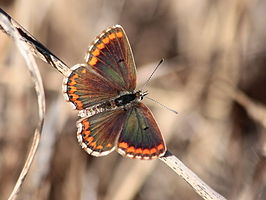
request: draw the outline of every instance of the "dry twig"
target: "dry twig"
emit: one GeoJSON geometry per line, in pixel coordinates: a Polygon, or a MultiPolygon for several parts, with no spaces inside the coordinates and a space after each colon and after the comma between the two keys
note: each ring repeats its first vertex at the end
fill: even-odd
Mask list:
{"type": "Polygon", "coordinates": [[[37,65],[27,44],[22,42],[24,39],[18,31],[18,29],[13,25],[12,20],[7,14],[0,10],[0,27],[13,38],[29,69],[34,84],[38,102],[39,120],[37,128],[35,130],[32,144],[29,153],[19,177],[13,190],[10,196],[9,195],[9,200],[15,199],[23,183],[31,165],[39,143],[42,129],[44,121],[45,105],[45,101],[44,90],[40,73],[38,69],[37,65]]]}
{"type": "Polygon", "coordinates": [[[211,188],[205,183],[195,174],[180,161],[177,157],[173,155],[172,155],[168,150],[164,156],[160,158],[160,160],[167,164],[174,172],[180,176],[197,192],[203,199],[208,200],[224,200],[226,199],[211,188]]]}

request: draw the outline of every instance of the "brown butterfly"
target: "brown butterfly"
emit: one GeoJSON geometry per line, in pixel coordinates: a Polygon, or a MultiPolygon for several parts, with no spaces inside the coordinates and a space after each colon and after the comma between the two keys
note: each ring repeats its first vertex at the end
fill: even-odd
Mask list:
{"type": "Polygon", "coordinates": [[[65,98],[78,110],[81,118],[77,123],[78,130],[77,137],[80,144],[89,154],[96,156],[104,156],[116,149],[121,154],[130,158],[149,159],[157,158],[165,154],[166,148],[165,143],[158,126],[150,110],[144,104],[140,102],[147,93],[136,89],[136,67],[130,45],[124,30],[119,24],[105,30],[94,42],[90,47],[86,59],[86,64],[80,64],[73,66],[68,76],[64,79],[63,90],[65,98]]]}

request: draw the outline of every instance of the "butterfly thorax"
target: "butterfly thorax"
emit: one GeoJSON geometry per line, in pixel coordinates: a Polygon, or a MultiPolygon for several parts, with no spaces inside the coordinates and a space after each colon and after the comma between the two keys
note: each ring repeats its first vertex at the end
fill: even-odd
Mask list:
{"type": "Polygon", "coordinates": [[[136,91],[138,92],[128,93],[130,94],[125,94],[115,99],[114,100],[115,105],[118,107],[125,106],[135,101],[139,101],[142,100],[145,95],[145,94],[140,91],[136,91]]]}
{"type": "Polygon", "coordinates": [[[147,92],[137,91],[136,92],[128,93],[120,95],[116,98],[112,99],[96,105],[94,105],[90,107],[80,111],[79,116],[81,117],[85,117],[92,116],[98,113],[104,112],[105,111],[113,110],[121,108],[125,110],[126,110],[129,105],[130,107],[132,103],[137,102],[143,99],[144,96],[147,95],[147,92]]]}

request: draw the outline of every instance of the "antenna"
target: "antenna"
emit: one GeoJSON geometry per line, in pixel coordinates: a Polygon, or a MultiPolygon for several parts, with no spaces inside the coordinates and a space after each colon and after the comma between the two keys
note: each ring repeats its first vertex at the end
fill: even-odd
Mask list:
{"type": "MultiPolygon", "coordinates": [[[[163,63],[164,59],[162,58],[157,65],[151,74],[148,79],[143,85],[141,90],[143,91],[143,90],[149,82],[154,74],[162,63],[163,63]]],[[[168,110],[174,113],[174,114],[178,114],[178,112],[164,105],[153,99],[149,97],[144,97],[158,104],[168,110]]],[[[145,92],[144,92],[142,96],[143,97],[147,95],[149,93],[145,92]]]]}
{"type": "Polygon", "coordinates": [[[163,63],[164,59],[162,58],[157,65],[153,71],[148,79],[144,84],[145,85],[143,85],[141,90],[143,90],[151,79],[154,74],[157,70],[159,66],[163,63]]]}
{"type": "Polygon", "coordinates": [[[178,112],[168,107],[153,99],[149,97],[144,97],[158,104],[168,110],[174,113],[174,114],[178,114],[178,112]]]}

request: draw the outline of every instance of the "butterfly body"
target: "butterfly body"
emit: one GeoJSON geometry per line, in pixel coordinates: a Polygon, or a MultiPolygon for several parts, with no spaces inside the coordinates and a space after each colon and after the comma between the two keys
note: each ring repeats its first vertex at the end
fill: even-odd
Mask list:
{"type": "Polygon", "coordinates": [[[79,115],[81,118],[77,123],[78,130],[77,135],[78,140],[83,149],[93,156],[104,156],[116,149],[121,154],[130,158],[149,159],[157,158],[163,155],[166,150],[165,144],[157,124],[150,110],[144,104],[140,102],[147,93],[135,89],[136,87],[136,68],[131,49],[125,33],[121,26],[117,25],[104,31],[94,42],[90,47],[86,60],[86,64],[79,64],[72,67],[67,77],[64,79],[63,88],[64,95],[67,101],[71,103],[75,109],[79,110],[79,115]]]}
{"type": "Polygon", "coordinates": [[[120,106],[125,106],[136,100],[137,99],[138,101],[137,96],[141,97],[140,92],[135,92],[137,93],[132,93],[123,95],[119,97],[114,100],[115,105],[119,107],[120,106]]]}
{"type": "Polygon", "coordinates": [[[80,111],[78,115],[81,117],[88,117],[96,114],[101,112],[113,110],[117,109],[122,108],[126,111],[128,107],[132,106],[135,103],[142,100],[145,95],[146,97],[147,93],[146,92],[144,93],[140,91],[136,91],[138,92],[125,93],[127,94],[119,95],[117,98],[109,100],[105,102],[92,106],[80,111]]]}

